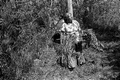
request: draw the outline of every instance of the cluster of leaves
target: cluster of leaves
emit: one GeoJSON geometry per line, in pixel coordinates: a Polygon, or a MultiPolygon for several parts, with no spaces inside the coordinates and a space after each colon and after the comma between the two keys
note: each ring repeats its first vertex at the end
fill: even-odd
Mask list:
{"type": "MultiPolygon", "coordinates": [[[[57,1],[37,0],[36,1],[32,0],[20,0],[22,1],[12,0],[4,2],[4,0],[2,0],[1,2],[0,0],[1,6],[0,15],[0,32],[1,38],[0,36],[1,51],[1,55],[3,56],[7,55],[8,58],[9,56],[9,60],[7,61],[11,61],[12,64],[7,65],[9,62],[6,61],[7,58],[1,58],[1,63],[0,65],[4,67],[1,67],[1,74],[3,74],[5,73],[4,69],[3,68],[7,67],[6,71],[10,73],[11,75],[8,75],[9,79],[5,78],[8,80],[20,79],[22,74],[27,73],[29,73],[30,68],[32,67],[33,59],[39,58],[39,57],[42,53],[46,53],[44,51],[46,48],[47,41],[48,43],[50,38],[51,40],[52,30],[51,31],[50,28],[53,21],[54,16],[59,15],[61,11],[59,10],[63,10],[65,9],[61,9],[62,5],[60,5],[62,4],[65,5],[62,2],[64,1],[57,1]],[[17,75],[13,77],[13,78],[11,72],[13,73],[17,75]],[[14,71],[13,71],[10,72],[9,70],[13,70],[14,67],[14,71]],[[62,3],[59,4],[59,2],[62,3]],[[49,40],[48,38],[49,36],[49,40]],[[9,67],[10,65],[10,69],[9,67]],[[5,63],[5,66],[4,65],[5,63]]],[[[4,76],[6,75],[2,75],[4,76]]],[[[62,11],[63,12],[65,11],[62,11]]]]}
{"type": "MultiPolygon", "coordinates": [[[[5,3],[1,7],[0,13],[1,15],[1,21],[2,19],[0,26],[0,36],[1,52],[0,56],[5,57],[7,58],[0,58],[1,63],[0,65],[1,73],[3,76],[2,78],[6,80],[15,80],[20,78],[23,73],[28,73],[32,65],[31,58],[32,55],[30,53],[26,52],[26,49],[24,48],[29,48],[25,46],[31,46],[26,44],[29,44],[34,38],[35,34],[39,33],[40,31],[42,32],[40,28],[38,27],[45,28],[46,26],[44,22],[42,17],[39,18],[38,14],[36,14],[38,10],[34,10],[38,8],[34,8],[35,6],[29,4],[29,2],[24,2],[23,0],[22,4],[14,4],[14,2],[9,2],[9,1],[5,3]],[[42,23],[39,22],[43,21],[42,22],[42,23]],[[19,73],[18,75],[16,74],[19,73]],[[27,7],[26,5],[27,3],[27,7]],[[36,25],[37,23],[37,27],[36,25]],[[7,60],[8,59],[10,60],[7,60]]],[[[32,43],[35,45],[37,44],[32,43]]],[[[46,20],[48,19],[46,18],[45,18],[46,20]]],[[[2,5],[2,0],[1,3],[2,5]]]]}
{"type": "Polygon", "coordinates": [[[83,4],[84,6],[89,8],[89,10],[88,17],[93,19],[90,19],[96,24],[100,25],[106,28],[106,27],[110,26],[108,27],[114,27],[115,25],[118,26],[119,24],[119,4],[120,4],[119,0],[85,0],[83,4]]]}
{"type": "MultiPolygon", "coordinates": [[[[89,28],[93,28],[96,32],[97,34],[99,31],[99,35],[97,36],[101,36],[98,38],[104,38],[104,41],[106,37],[106,40],[112,40],[114,37],[114,40],[117,36],[118,37],[119,31],[119,24],[120,20],[119,17],[120,19],[119,12],[119,4],[120,4],[119,0],[84,0],[83,5],[84,6],[86,7],[84,8],[88,8],[90,9],[85,11],[86,13],[82,16],[83,18],[83,25],[87,26],[89,28]]],[[[116,38],[118,39],[120,38],[116,38]]]]}

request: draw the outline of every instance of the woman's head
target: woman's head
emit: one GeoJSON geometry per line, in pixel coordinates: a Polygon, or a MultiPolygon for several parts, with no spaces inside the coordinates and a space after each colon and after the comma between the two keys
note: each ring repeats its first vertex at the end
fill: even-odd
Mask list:
{"type": "Polygon", "coordinates": [[[65,20],[63,21],[68,24],[68,23],[72,23],[72,18],[70,13],[66,13],[66,14],[60,17],[65,20]]]}

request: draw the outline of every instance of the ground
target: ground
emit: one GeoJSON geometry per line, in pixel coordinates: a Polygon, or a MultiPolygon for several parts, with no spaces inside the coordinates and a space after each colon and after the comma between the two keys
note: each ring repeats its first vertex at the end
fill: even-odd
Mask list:
{"type": "Polygon", "coordinates": [[[56,60],[58,56],[57,56],[55,51],[54,48],[49,48],[49,46],[47,50],[46,48],[44,55],[39,59],[35,59],[34,61],[34,65],[32,66],[32,70],[28,73],[26,74],[28,75],[25,75],[26,80],[38,80],[36,79],[43,80],[101,80],[100,77],[101,79],[104,75],[103,74],[104,71],[109,69],[109,67],[103,67],[102,64],[102,60],[101,60],[105,54],[104,52],[100,52],[94,49],[95,48],[88,48],[83,50],[85,51],[83,51],[85,59],[86,59],[86,63],[80,66],[76,67],[74,71],[69,71],[69,70],[58,65],[57,66],[56,60]]]}

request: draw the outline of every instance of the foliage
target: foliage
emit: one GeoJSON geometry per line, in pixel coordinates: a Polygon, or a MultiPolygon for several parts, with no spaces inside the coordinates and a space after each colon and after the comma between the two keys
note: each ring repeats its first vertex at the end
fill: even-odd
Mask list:
{"type": "MultiPolygon", "coordinates": [[[[52,66],[56,66],[55,62],[56,58],[56,54],[63,52],[58,49],[63,48],[63,46],[58,45],[54,45],[51,40],[52,35],[54,34],[56,30],[55,31],[56,26],[54,25],[54,21],[57,17],[59,21],[60,16],[65,14],[67,11],[67,4],[66,0],[14,0],[1,0],[0,3],[0,46],[0,68],[2,76],[1,80],[4,76],[4,80],[21,80],[26,78],[30,79],[31,78],[32,80],[36,76],[34,75],[41,76],[38,74],[43,74],[47,73],[47,70],[50,71],[54,70],[52,66]],[[38,61],[39,65],[35,66],[35,62],[34,61],[35,59],[39,59],[38,61]],[[44,70],[39,68],[42,66],[44,70]],[[32,74],[32,78],[31,77],[32,74]]],[[[80,22],[81,27],[85,28],[83,27],[86,25],[95,30],[99,30],[101,28],[107,29],[107,31],[112,32],[111,34],[115,32],[109,31],[113,29],[118,29],[119,23],[120,22],[119,15],[119,0],[109,0],[105,1],[101,0],[73,0],[74,14],[74,18],[80,22]],[[87,15],[84,14],[86,7],[87,7],[91,8],[87,15]],[[84,23],[83,18],[84,18],[89,21],[85,21],[88,23],[84,23]]],[[[92,65],[89,66],[84,66],[88,69],[83,68],[84,75],[88,75],[97,73],[98,70],[96,68],[97,65],[103,65],[104,67],[104,61],[103,64],[100,62],[97,63],[97,61],[100,61],[95,59],[101,59],[99,56],[99,58],[95,56],[99,52],[89,49],[85,52],[90,54],[84,56],[87,58],[88,62],[96,61],[96,62],[93,67],[92,65]],[[85,74],[87,72],[90,74],[85,74]],[[91,54],[94,53],[93,55],[91,54]]],[[[112,57],[113,56],[112,52],[109,56],[113,58],[111,59],[118,58],[114,60],[117,64],[119,58],[116,56],[118,53],[112,57]]],[[[109,73],[104,73],[105,76],[107,74],[108,78],[109,73]]],[[[112,62],[111,65],[113,65],[114,61],[112,62]]],[[[120,65],[115,65],[115,67],[116,67],[120,65]]],[[[110,34],[104,33],[105,34],[109,35],[110,34]]],[[[117,69],[113,68],[111,69],[115,69],[113,71],[117,69]]],[[[106,70],[106,72],[110,72],[108,71],[106,70]]],[[[106,30],[103,31],[106,32],[106,30]]],[[[108,53],[103,53],[106,54],[108,53]]]]}

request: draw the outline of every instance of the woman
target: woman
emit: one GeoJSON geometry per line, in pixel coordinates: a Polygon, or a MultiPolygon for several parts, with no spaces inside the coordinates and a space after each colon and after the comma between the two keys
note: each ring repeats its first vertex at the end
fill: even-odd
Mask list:
{"type": "MultiPolygon", "coordinates": [[[[78,22],[76,20],[72,20],[74,19],[70,16],[72,15],[68,13],[64,16],[62,16],[63,21],[64,21],[62,25],[60,26],[62,26],[60,30],[58,31],[61,31],[62,35],[61,39],[62,38],[61,40],[64,42],[61,44],[67,43],[65,42],[66,40],[64,39],[69,39],[67,40],[68,42],[70,38],[70,34],[71,35],[75,37],[75,41],[73,42],[75,42],[75,46],[74,50],[77,52],[82,53],[82,41],[80,39],[80,33],[81,29],[78,22]]],[[[72,71],[77,65],[77,61],[76,58],[71,56],[71,53],[69,53],[68,57],[69,55],[68,60],[68,69],[72,71]]],[[[70,43],[71,47],[72,47],[72,45],[74,44],[70,43]]]]}

